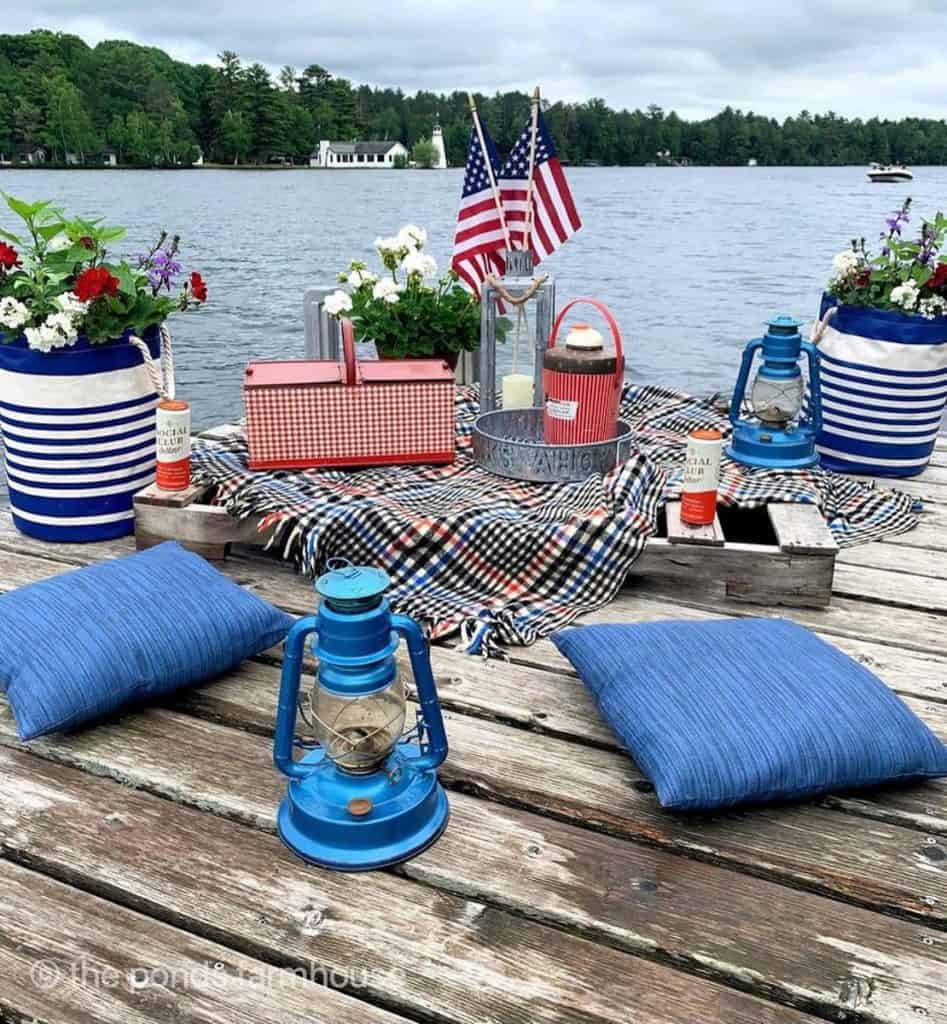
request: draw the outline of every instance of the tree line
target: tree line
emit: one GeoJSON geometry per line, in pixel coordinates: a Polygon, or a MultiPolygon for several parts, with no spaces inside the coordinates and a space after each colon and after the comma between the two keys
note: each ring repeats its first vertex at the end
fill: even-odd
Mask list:
{"type": "MultiPolygon", "coordinates": [[[[0,155],[15,162],[25,152],[42,146],[50,163],[100,164],[108,152],[123,166],[189,166],[198,158],[228,164],[306,162],[319,140],[399,140],[422,156],[436,117],[441,121],[449,163],[462,164],[471,130],[466,93],[420,91],[408,96],[402,90],[354,84],[314,62],[303,68],[284,67],[275,75],[261,63],[246,64],[234,51],[221,52],[218,66],[178,62],[159,49],[122,41],[104,41],[92,48],[76,36],[41,29],[22,35],[0,35],[0,155]]],[[[870,161],[947,164],[947,123],[941,119],[847,119],[835,113],[815,114],[806,111],[782,121],[729,107],[707,120],[687,120],[652,103],[643,110],[613,110],[599,97],[580,103],[544,102],[547,122],[564,161],[577,164],[638,165],[667,161],[717,165],[743,165],[752,159],[763,165],[844,165],[870,161]]],[[[501,153],[511,149],[529,110],[529,95],[516,91],[477,97],[481,115],[501,153]]]]}

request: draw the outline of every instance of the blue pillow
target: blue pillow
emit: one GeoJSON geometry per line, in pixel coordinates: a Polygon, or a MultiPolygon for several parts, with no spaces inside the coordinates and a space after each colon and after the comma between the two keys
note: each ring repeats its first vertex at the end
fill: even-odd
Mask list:
{"type": "Polygon", "coordinates": [[[10,702],[22,741],[71,727],[112,712],[131,701],[145,701],[222,672],[283,640],[295,619],[228,580],[202,558],[169,541],[152,549],[57,576],[0,596],[0,684],[10,702]]]}
{"type": "Polygon", "coordinates": [[[882,681],[861,665],[798,625],[781,619],[736,619],[701,622],[667,621],[633,625],[594,625],[556,633],[554,642],[592,692],[602,714],[654,786],[662,806],[677,809],[707,809],[737,804],[808,797],[836,789],[870,786],[894,780],[947,776],[947,748],[882,681]]]}

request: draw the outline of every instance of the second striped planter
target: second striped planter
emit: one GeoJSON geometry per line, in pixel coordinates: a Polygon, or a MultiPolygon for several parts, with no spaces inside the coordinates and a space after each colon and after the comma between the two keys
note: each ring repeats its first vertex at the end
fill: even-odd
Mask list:
{"type": "MultiPolygon", "coordinates": [[[[0,435],[4,448],[7,482],[14,523],[21,532],[46,541],[73,542],[102,541],[134,532],[133,494],[155,480],[155,409],[158,397],[141,353],[124,338],[95,346],[82,337],[74,346],[45,353],[29,349],[24,338],[0,338],[0,435]]],[[[153,359],[159,362],[161,346],[157,327],[143,336],[153,359]]]]}

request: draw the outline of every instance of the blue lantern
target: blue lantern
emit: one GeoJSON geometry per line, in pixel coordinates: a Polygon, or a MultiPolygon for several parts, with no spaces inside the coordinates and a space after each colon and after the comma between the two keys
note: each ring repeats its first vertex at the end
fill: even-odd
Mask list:
{"type": "Polygon", "coordinates": [[[316,615],[298,620],[286,641],[278,707],[274,754],[275,766],[291,780],[278,814],[279,837],[300,857],[319,866],[346,871],[368,870],[404,861],[430,846],[445,829],[450,808],[435,771],[447,756],[447,740],[425,639],[413,619],[392,614],[384,594],[391,581],[383,571],[337,559],[315,585],[322,600],[316,615]],[[298,761],[294,759],[295,731],[304,644],[309,634],[316,634],[310,648],[319,665],[312,703],[318,746],[298,761]],[[402,736],[406,715],[405,687],[394,656],[401,638],[406,639],[418,697],[417,725],[411,736],[402,736]]]}
{"type": "Polygon", "coordinates": [[[803,468],[818,464],[819,457],[815,449],[815,438],[821,427],[821,394],[818,350],[811,342],[803,340],[799,332],[801,322],[789,316],[780,316],[768,321],[766,334],[749,342],[744,351],[736,388],[730,403],[730,418],[733,425],[732,439],[726,453],[732,458],[749,466],[765,468],[803,468]],[[741,418],[750,371],[757,351],[761,354],[762,364],[750,389],[748,404],[753,418],[741,418]],[[809,396],[806,402],[806,383],[799,364],[803,351],[807,357],[809,369],[809,396]]]}

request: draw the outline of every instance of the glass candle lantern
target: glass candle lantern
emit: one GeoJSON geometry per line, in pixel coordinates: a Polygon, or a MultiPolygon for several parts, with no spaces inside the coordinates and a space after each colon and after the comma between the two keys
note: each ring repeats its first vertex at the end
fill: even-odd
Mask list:
{"type": "Polygon", "coordinates": [[[479,355],[480,413],[489,412],[496,408],[497,381],[497,320],[502,316],[512,321],[506,336],[506,344],[512,359],[511,371],[505,374],[500,384],[502,408],[522,408],[542,405],[543,354],[549,339],[555,312],[555,283],[550,275],[534,275],[532,252],[527,250],[508,250],[506,254],[506,272],[501,279],[485,281],[481,290],[481,325],[479,355]]]}

